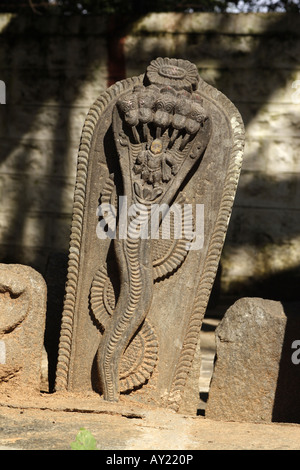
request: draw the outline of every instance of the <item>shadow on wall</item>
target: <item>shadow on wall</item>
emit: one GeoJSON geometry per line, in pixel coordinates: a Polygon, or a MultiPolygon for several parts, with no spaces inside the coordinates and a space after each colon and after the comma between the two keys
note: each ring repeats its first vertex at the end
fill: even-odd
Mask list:
{"type": "Polygon", "coordinates": [[[108,83],[124,78],[124,68],[114,66],[114,56],[110,61],[109,56],[114,54],[113,44],[109,41],[111,34],[110,25],[98,18],[81,18],[2,15],[7,23],[0,36],[0,49],[1,77],[6,85],[6,105],[0,107],[0,116],[2,137],[0,147],[0,176],[2,204],[0,210],[0,258],[2,263],[17,263],[31,265],[45,277],[48,288],[48,303],[45,342],[49,360],[50,388],[53,386],[67,266],[67,259],[78,148],[81,131],[87,111],[99,94],[106,89],[108,83]]]}
{"type": "MultiPolygon", "coordinates": [[[[75,179],[77,150],[81,131],[86,113],[97,96],[115,81],[125,78],[129,71],[128,63],[136,58],[140,74],[150,61],[159,55],[166,56],[171,52],[163,41],[156,41],[152,47],[141,40],[125,59],[125,40],[134,22],[115,18],[110,20],[100,17],[25,17],[13,15],[6,16],[7,22],[0,35],[0,51],[1,79],[5,81],[7,93],[6,105],[0,107],[0,117],[2,137],[0,147],[0,183],[2,187],[2,207],[0,211],[0,258],[3,263],[29,264],[43,274],[48,284],[48,306],[45,344],[49,356],[50,388],[53,384],[56,361],[66,270],[72,207],[72,198],[75,179]],[[145,63],[141,63],[140,57],[145,58],[145,63]],[[144,48],[143,55],[138,53],[144,48]]],[[[255,37],[255,47],[246,53],[229,49],[230,42],[217,41],[219,28],[224,29],[232,15],[218,15],[218,28],[203,35],[203,47],[199,47],[198,35],[189,33],[185,45],[173,49],[173,54],[197,62],[199,57],[216,60],[218,64],[218,75],[210,83],[226,94],[239,108],[247,127],[276,90],[285,87],[293,73],[293,69],[285,69],[273,80],[265,80],[263,88],[257,89],[258,77],[271,71],[272,53],[272,41],[290,41],[290,55],[295,55],[298,44],[289,32],[290,16],[279,14],[277,24],[271,23],[271,29],[255,37]],[[239,92],[245,84],[252,84],[251,90],[259,96],[259,100],[252,96],[250,102],[239,102],[239,92]],[[238,63],[252,65],[239,69],[238,63]],[[235,63],[233,73],[228,62],[235,63]]],[[[267,278],[256,284],[256,279],[250,280],[256,295],[261,295],[266,287],[269,299],[277,295],[272,280],[267,278]]],[[[234,231],[228,234],[226,245],[230,248],[248,243],[242,237],[247,228],[246,222],[239,231],[234,224],[234,231]]],[[[263,220],[257,228],[257,251],[264,248],[263,225],[263,220]]],[[[281,225],[280,238],[289,240],[291,236],[290,226],[285,227],[282,221],[278,221],[281,225]]],[[[243,215],[245,211],[238,194],[237,205],[233,214],[233,219],[243,215]]],[[[266,181],[263,190],[268,194],[275,194],[279,187],[266,181]]],[[[284,62],[286,49],[282,47],[282,55],[277,53],[276,62],[284,62]]],[[[255,181],[251,181],[243,191],[255,191],[255,181]]],[[[209,76],[203,68],[199,73],[209,82],[209,76]]],[[[300,226],[295,224],[293,236],[300,234],[300,226]]],[[[237,287],[237,296],[241,296],[243,285],[237,287]]],[[[276,244],[278,239],[275,232],[272,242],[276,244]]],[[[289,198],[283,206],[289,209],[289,198]]],[[[178,15],[179,23],[185,15],[178,15]]],[[[254,215],[257,207],[252,207],[251,211],[254,215]]]]}
{"type": "Polygon", "coordinates": [[[300,230],[299,215],[300,188],[298,156],[299,152],[299,104],[291,102],[295,89],[291,88],[299,67],[300,38],[299,33],[299,15],[278,14],[264,15],[199,15],[193,24],[189,15],[179,14],[170,19],[166,16],[163,20],[154,22],[155,18],[137,21],[134,27],[135,36],[127,42],[127,70],[141,71],[152,57],[176,54],[196,63],[203,79],[223,92],[238,108],[245,122],[247,141],[247,157],[244,162],[236,199],[222,256],[223,279],[220,291],[217,278],[214,295],[219,290],[224,298],[228,293],[234,299],[246,295],[256,295],[273,299],[299,300],[298,282],[300,274],[299,239],[300,230]],[[172,28],[173,40],[170,33],[166,24],[172,28]],[[230,285],[223,282],[230,278],[230,285]]]}

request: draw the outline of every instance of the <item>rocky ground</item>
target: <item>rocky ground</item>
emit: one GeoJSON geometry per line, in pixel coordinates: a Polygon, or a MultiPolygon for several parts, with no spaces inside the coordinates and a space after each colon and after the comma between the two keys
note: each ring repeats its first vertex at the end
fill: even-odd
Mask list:
{"type": "Polygon", "coordinates": [[[150,450],[175,451],[190,450],[300,450],[300,425],[273,423],[269,424],[222,422],[209,420],[202,416],[193,417],[176,414],[170,411],[145,409],[134,407],[127,404],[104,406],[99,401],[93,405],[93,399],[83,400],[69,400],[57,406],[46,397],[41,397],[40,402],[21,401],[13,405],[7,400],[6,404],[2,402],[0,409],[0,450],[71,450],[71,444],[75,439],[80,429],[84,428],[91,432],[95,439],[99,450],[129,451],[150,450]]]}
{"type": "Polygon", "coordinates": [[[97,450],[116,451],[116,455],[131,451],[137,456],[139,451],[176,451],[219,450],[300,450],[300,425],[296,424],[275,423],[263,424],[213,421],[205,418],[205,401],[208,393],[214,355],[214,329],[218,320],[207,320],[202,335],[202,363],[200,383],[200,399],[198,416],[186,416],[169,411],[146,408],[126,401],[116,404],[107,404],[93,394],[85,397],[54,396],[43,392],[37,397],[3,395],[0,399],[0,450],[71,450],[71,444],[81,428],[85,428],[94,436],[97,450]]]}

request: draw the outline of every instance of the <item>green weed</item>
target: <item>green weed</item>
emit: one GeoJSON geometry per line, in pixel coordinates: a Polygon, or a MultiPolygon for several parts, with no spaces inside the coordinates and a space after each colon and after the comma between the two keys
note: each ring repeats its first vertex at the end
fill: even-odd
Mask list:
{"type": "Polygon", "coordinates": [[[70,444],[72,450],[97,450],[96,441],[95,437],[93,436],[91,432],[84,428],[81,428],[76,436],[75,441],[70,444]]]}

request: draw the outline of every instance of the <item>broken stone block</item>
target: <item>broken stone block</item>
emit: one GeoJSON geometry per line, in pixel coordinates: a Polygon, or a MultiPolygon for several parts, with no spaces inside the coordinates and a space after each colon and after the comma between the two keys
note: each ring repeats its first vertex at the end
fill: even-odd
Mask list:
{"type": "Polygon", "coordinates": [[[17,389],[39,391],[41,374],[41,363],[44,338],[44,333],[46,313],[47,290],[45,282],[41,275],[29,266],[0,264],[0,392],[10,390],[16,391],[17,389]]]}
{"type": "Polygon", "coordinates": [[[292,348],[300,348],[300,305],[288,305],[284,307],[281,302],[256,298],[242,298],[229,308],[216,330],[216,360],[205,413],[206,418],[229,421],[268,422],[274,421],[281,422],[300,422],[300,402],[299,398],[300,382],[300,360],[296,361],[297,351],[292,348]]]}
{"type": "Polygon", "coordinates": [[[195,65],[183,59],[158,58],[150,63],[144,74],[118,82],[101,95],[90,109],[84,126],[79,150],[65,300],[61,330],[55,390],[83,393],[94,389],[106,402],[119,401],[121,394],[131,400],[181,411],[190,410],[195,414],[199,400],[200,347],[199,342],[202,321],[216,274],[238,182],[244,148],[244,129],[240,114],[228,98],[202,80],[195,65]]]}

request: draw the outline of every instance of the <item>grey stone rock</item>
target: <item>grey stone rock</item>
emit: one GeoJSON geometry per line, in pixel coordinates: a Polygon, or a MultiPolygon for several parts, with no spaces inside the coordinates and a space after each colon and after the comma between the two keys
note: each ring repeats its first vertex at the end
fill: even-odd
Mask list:
{"type": "Polygon", "coordinates": [[[229,421],[268,422],[275,421],[300,423],[300,403],[298,397],[300,382],[300,366],[293,359],[297,352],[292,349],[294,343],[300,335],[300,326],[299,307],[295,305],[288,305],[284,308],[280,302],[256,298],[242,298],[229,308],[216,330],[216,361],[210,388],[209,397],[206,409],[206,418],[229,421]]]}
{"type": "Polygon", "coordinates": [[[41,367],[46,313],[47,288],[44,280],[41,275],[29,266],[0,264],[0,392],[6,393],[10,391],[22,390],[26,393],[31,392],[40,392],[41,367]]]}

